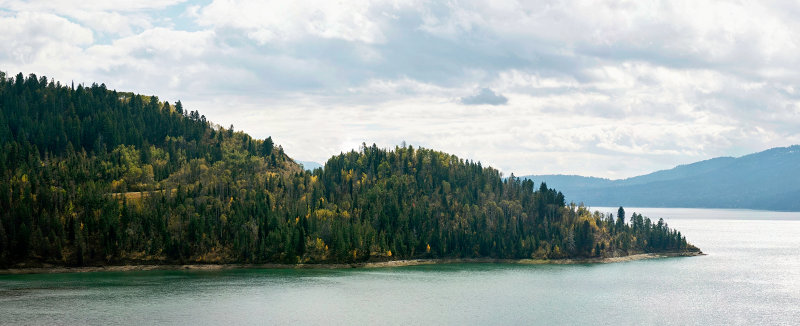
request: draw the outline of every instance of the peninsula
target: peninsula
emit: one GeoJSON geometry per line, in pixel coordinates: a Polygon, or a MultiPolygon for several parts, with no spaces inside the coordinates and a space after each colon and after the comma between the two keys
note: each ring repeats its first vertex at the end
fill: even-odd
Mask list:
{"type": "Polygon", "coordinates": [[[158,98],[108,90],[104,84],[69,86],[36,75],[8,77],[0,74],[0,268],[21,270],[38,267],[65,268],[72,267],[221,265],[244,266],[370,266],[463,261],[534,262],[609,262],[621,257],[648,258],[663,255],[691,255],[701,253],[678,231],[636,213],[628,215],[621,206],[616,215],[592,212],[584,206],[565,202],[564,194],[541,183],[502,175],[498,170],[439,151],[404,145],[389,150],[363,144],[360,149],[331,157],[322,168],[306,171],[269,138],[255,139],[241,131],[213,124],[197,111],[187,110],[180,101],[171,104],[158,98]]]}

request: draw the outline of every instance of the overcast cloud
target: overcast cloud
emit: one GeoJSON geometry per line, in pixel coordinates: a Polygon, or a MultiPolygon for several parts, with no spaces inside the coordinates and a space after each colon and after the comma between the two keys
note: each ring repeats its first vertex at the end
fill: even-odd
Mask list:
{"type": "Polygon", "coordinates": [[[484,104],[491,105],[501,105],[505,104],[509,101],[506,97],[496,93],[488,88],[482,88],[474,95],[466,97],[461,98],[461,103],[468,105],[480,105],[484,104]]]}
{"type": "Polygon", "coordinates": [[[392,147],[402,142],[442,150],[495,166],[508,174],[559,173],[621,178],[723,155],[736,156],[775,147],[800,143],[800,25],[800,3],[779,1],[434,1],[272,1],[219,0],[198,2],[170,1],[95,1],[65,2],[0,0],[0,71],[44,75],[63,82],[104,83],[110,88],[156,95],[166,101],[182,100],[186,108],[199,110],[211,120],[261,138],[272,136],[294,159],[324,162],[329,156],[358,147],[363,142],[392,147]]]}

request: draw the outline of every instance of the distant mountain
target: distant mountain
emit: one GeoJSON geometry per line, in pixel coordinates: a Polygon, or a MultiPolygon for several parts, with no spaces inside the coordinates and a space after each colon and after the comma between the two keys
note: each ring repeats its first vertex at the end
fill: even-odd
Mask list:
{"type": "Polygon", "coordinates": [[[311,161],[296,161],[297,163],[302,165],[305,170],[313,171],[314,170],[318,168],[323,168],[323,165],[319,163],[311,161]]]}
{"type": "Polygon", "coordinates": [[[692,207],[703,208],[738,208],[795,211],[800,211],[800,144],[788,147],[773,148],[765,151],[736,158],[730,157],[719,157],[627,179],[615,180],[569,175],[535,175],[520,177],[538,182],[546,182],[548,186],[561,190],[569,201],[580,202],[594,206],[692,207]]]}

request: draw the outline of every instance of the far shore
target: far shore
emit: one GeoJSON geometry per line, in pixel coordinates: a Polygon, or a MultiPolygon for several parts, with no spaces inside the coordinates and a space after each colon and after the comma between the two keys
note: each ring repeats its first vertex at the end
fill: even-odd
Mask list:
{"type": "Polygon", "coordinates": [[[579,264],[598,264],[615,263],[658,258],[699,256],[705,254],[701,252],[665,252],[663,253],[643,253],[617,257],[601,258],[540,259],[503,259],[481,258],[460,258],[426,259],[394,260],[390,261],[331,264],[322,263],[318,264],[281,264],[277,263],[255,264],[187,264],[183,265],[169,264],[160,265],[156,264],[126,265],[96,266],[73,267],[57,266],[20,268],[0,269],[0,275],[32,274],[67,273],[143,271],[158,270],[185,270],[208,271],[239,269],[336,269],[359,268],[381,268],[424,265],[470,263],[486,263],[532,265],[542,265],[551,264],[556,265],[579,264]]]}

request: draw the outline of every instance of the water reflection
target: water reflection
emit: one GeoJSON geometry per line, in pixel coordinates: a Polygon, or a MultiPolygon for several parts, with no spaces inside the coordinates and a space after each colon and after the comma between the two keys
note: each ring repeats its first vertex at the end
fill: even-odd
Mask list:
{"type": "MultiPolygon", "coordinates": [[[[800,261],[796,253],[800,245],[800,222],[784,220],[718,219],[712,216],[717,210],[707,210],[701,219],[667,218],[667,222],[710,255],[701,257],[659,259],[613,264],[581,265],[533,265],[472,264],[428,265],[380,269],[298,270],[162,271],[0,276],[0,324],[283,324],[341,325],[364,324],[671,324],[791,324],[800,319],[800,261]]],[[[663,212],[672,216],[697,215],[697,211],[674,210],[663,212]]]]}

